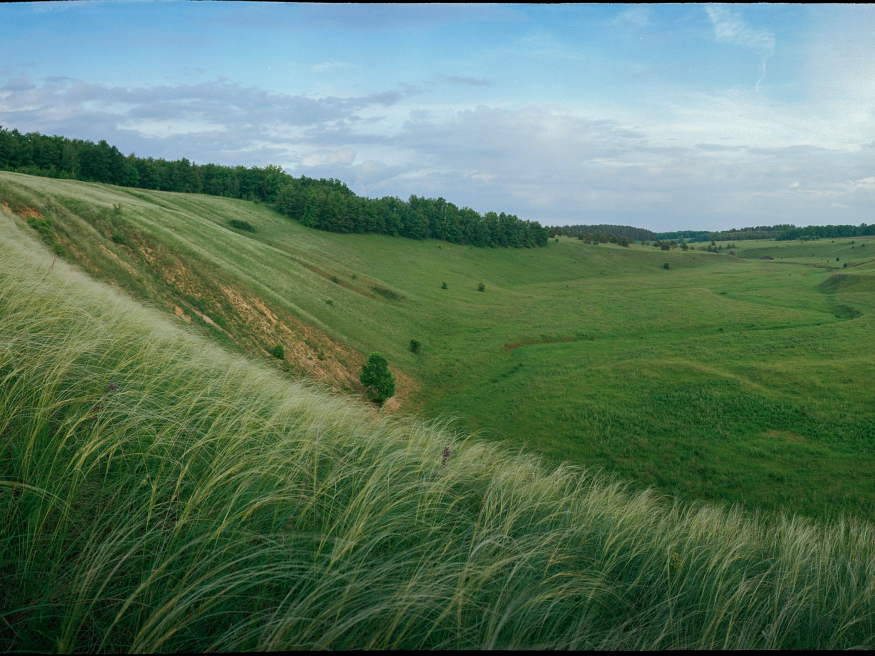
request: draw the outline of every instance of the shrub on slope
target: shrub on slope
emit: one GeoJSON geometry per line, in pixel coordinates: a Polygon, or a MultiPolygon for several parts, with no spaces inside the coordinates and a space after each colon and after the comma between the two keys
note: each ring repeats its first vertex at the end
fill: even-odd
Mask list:
{"type": "Polygon", "coordinates": [[[567,467],[547,474],[535,460],[451,434],[445,427],[385,418],[236,358],[165,323],[161,318],[59,262],[47,274],[50,258],[34,240],[0,214],[0,557],[2,579],[0,646],[3,650],[156,651],[309,648],[634,648],[733,647],[836,648],[873,644],[875,599],[875,530],[867,523],[846,522],[826,527],[786,516],[764,521],[734,510],[666,502],[650,494],[628,494],[621,486],[567,467]]]}

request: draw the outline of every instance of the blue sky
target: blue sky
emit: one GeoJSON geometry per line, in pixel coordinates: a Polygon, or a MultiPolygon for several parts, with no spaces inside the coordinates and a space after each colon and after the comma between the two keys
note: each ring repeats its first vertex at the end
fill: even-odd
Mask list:
{"type": "Polygon", "coordinates": [[[656,229],[713,229],[777,223],[815,224],[875,222],[875,29],[875,10],[867,6],[751,5],[405,6],[145,2],[0,4],[0,126],[107,142],[138,155],[244,165],[281,164],[290,174],[339,178],[363,196],[440,196],[481,211],[506,211],[547,224],[621,223],[656,229]]]}

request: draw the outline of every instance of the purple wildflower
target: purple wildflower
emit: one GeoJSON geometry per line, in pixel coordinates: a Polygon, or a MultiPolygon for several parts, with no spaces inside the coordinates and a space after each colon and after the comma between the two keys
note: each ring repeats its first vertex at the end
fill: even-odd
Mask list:
{"type": "Polygon", "coordinates": [[[451,455],[451,452],[449,447],[445,447],[441,455],[441,466],[443,467],[449,459],[451,455]]]}

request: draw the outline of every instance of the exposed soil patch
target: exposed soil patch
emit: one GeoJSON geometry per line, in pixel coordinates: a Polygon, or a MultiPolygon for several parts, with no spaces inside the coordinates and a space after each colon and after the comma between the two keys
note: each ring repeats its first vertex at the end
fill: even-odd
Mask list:
{"type": "Polygon", "coordinates": [[[121,259],[118,255],[102,244],[98,244],[99,249],[106,255],[112,258],[131,275],[136,277],[137,273],[131,265],[125,261],[121,259]]]}
{"type": "Polygon", "coordinates": [[[191,323],[191,317],[184,313],[184,311],[178,306],[174,306],[175,317],[176,316],[181,319],[187,323],[191,323]]]}
{"type": "Polygon", "coordinates": [[[18,210],[18,214],[24,218],[44,218],[44,216],[35,209],[27,206],[24,206],[18,210]]]}
{"type": "MultiPolygon", "coordinates": [[[[264,355],[270,355],[268,349],[278,344],[284,346],[285,356],[284,361],[292,371],[303,373],[321,382],[337,389],[364,395],[364,390],[358,379],[361,364],[365,361],[364,355],[283,310],[269,306],[261,299],[248,293],[239,287],[220,285],[221,291],[240,319],[240,330],[235,330],[238,324],[232,323],[227,327],[239,338],[243,331],[250,340],[251,345],[264,355]]],[[[393,370],[396,380],[396,395],[384,405],[384,412],[394,412],[419,389],[414,380],[400,371],[393,370]]]]}
{"type": "Polygon", "coordinates": [[[33,218],[45,218],[43,214],[42,214],[32,207],[25,205],[18,205],[14,208],[9,205],[6,201],[0,200],[0,205],[7,211],[17,215],[24,219],[33,218]]]}

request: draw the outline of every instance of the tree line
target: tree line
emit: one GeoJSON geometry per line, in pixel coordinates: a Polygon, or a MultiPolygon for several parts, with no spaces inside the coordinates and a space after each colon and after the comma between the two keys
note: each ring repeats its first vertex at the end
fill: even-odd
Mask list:
{"type": "Polygon", "coordinates": [[[682,230],[683,231],[665,232],[655,233],[655,240],[672,240],[695,241],[707,241],[712,233],[708,231],[682,230]]]}
{"type": "Polygon", "coordinates": [[[407,202],[393,196],[373,199],[358,196],[339,180],[317,180],[291,177],[279,192],[275,205],[276,209],[310,227],[336,232],[379,233],[418,239],[435,238],[458,244],[468,244],[480,247],[530,247],[547,245],[547,231],[537,222],[521,220],[512,214],[488,212],[483,215],[469,208],[461,208],[442,198],[433,199],[412,195],[407,202]]]}
{"type": "Polygon", "coordinates": [[[682,239],[695,242],[706,242],[756,240],[770,239],[775,240],[793,240],[800,239],[804,240],[825,238],[852,237],[875,235],[875,225],[868,225],[864,223],[859,226],[847,225],[834,225],[798,227],[792,224],[780,224],[769,226],[759,226],[713,232],[705,231],[684,231],[657,233],[656,238],[661,240],[674,239],[682,239]]]}
{"type": "Polygon", "coordinates": [[[864,223],[859,226],[847,225],[834,225],[798,227],[792,224],[779,224],[771,226],[764,226],[748,227],[723,231],[702,233],[692,238],[692,241],[733,241],[766,239],[779,240],[805,240],[825,238],[852,237],[875,235],[875,225],[868,225],[864,223]]]}
{"type": "Polygon", "coordinates": [[[868,236],[875,235],[875,224],[868,225],[864,223],[859,226],[845,225],[809,226],[801,228],[793,226],[790,227],[777,236],[775,240],[806,240],[828,238],[855,237],[868,236]]]}
{"type": "Polygon", "coordinates": [[[652,240],[656,238],[655,234],[649,230],[630,226],[603,224],[593,225],[553,226],[547,228],[549,237],[554,237],[558,235],[562,235],[572,237],[576,237],[581,234],[590,236],[590,241],[595,241],[594,237],[598,235],[604,235],[618,237],[625,237],[631,241],[652,240]]]}
{"type": "Polygon", "coordinates": [[[511,214],[488,212],[483,215],[467,207],[460,208],[442,198],[435,199],[412,196],[406,201],[396,197],[373,199],[358,196],[338,179],[295,178],[276,165],[261,167],[226,166],[213,164],[198,165],[185,158],[171,161],[123,154],[104,140],[94,142],[5,129],[0,125],[0,169],[56,178],[98,182],[144,189],[205,194],[268,203],[281,212],[311,227],[334,232],[377,233],[419,239],[433,238],[481,247],[530,247],[547,245],[548,233],[538,222],[522,220],[511,214]]]}
{"type": "Polygon", "coordinates": [[[748,227],[715,232],[709,231],[697,231],[691,230],[657,233],[655,238],[663,240],[680,239],[693,242],[757,240],[762,239],[776,239],[784,230],[795,227],[787,223],[781,225],[748,227]]]}
{"type": "MultiPolygon", "coordinates": [[[[588,233],[578,232],[576,235],[577,239],[581,240],[588,244],[613,243],[626,247],[635,242],[629,238],[624,236],[609,235],[601,232],[593,233],[588,233]]],[[[641,241],[644,243],[645,239],[641,241]]]]}

